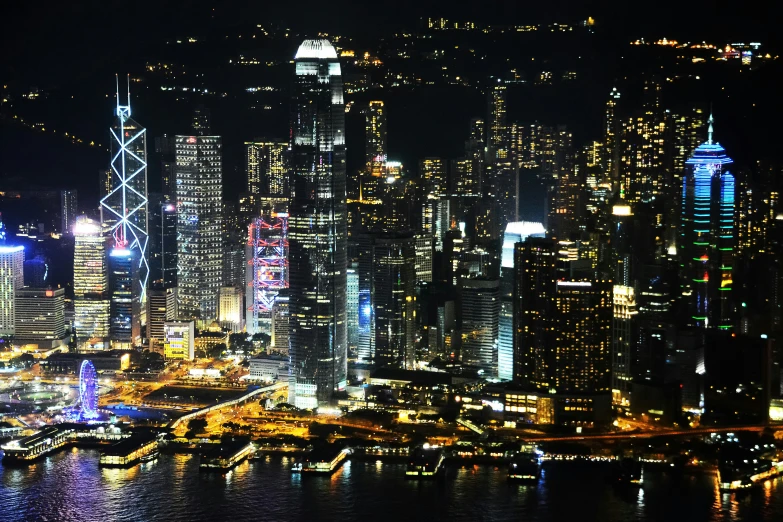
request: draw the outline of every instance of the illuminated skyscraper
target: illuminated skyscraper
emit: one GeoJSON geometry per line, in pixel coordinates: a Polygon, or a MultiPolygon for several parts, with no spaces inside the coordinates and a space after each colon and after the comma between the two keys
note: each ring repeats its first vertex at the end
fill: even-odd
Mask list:
{"type": "Polygon", "coordinates": [[[681,228],[681,239],[678,247],[684,268],[683,290],[688,297],[691,323],[697,327],[731,329],[733,325],[731,294],[733,282],[734,249],[736,245],[735,227],[735,179],[726,167],[733,163],[721,145],[713,141],[712,115],[709,119],[708,140],[697,148],[686,164],[690,167],[683,178],[681,228]]]}
{"type": "Polygon", "coordinates": [[[108,226],[118,248],[127,249],[135,253],[134,260],[138,264],[136,272],[139,279],[139,298],[142,303],[146,302],[149,273],[148,234],[147,142],[146,129],[131,118],[130,92],[127,96],[127,105],[120,105],[119,86],[117,92],[116,120],[110,130],[111,137],[110,190],[101,200],[100,210],[102,224],[108,226]]]}
{"type": "Polygon", "coordinates": [[[503,163],[508,160],[509,150],[509,141],[507,121],[507,93],[506,86],[499,83],[490,87],[487,97],[487,111],[488,115],[486,131],[487,135],[486,144],[487,160],[487,164],[503,163]]]}
{"type": "Polygon", "coordinates": [[[295,78],[292,105],[292,193],[289,211],[290,283],[289,299],[291,380],[289,386],[289,402],[300,408],[313,408],[330,400],[334,391],[344,389],[347,375],[346,287],[347,283],[347,227],[344,106],[341,71],[335,48],[326,40],[305,40],[295,55],[295,78]]]}
{"type": "Polygon", "coordinates": [[[484,378],[492,378],[497,377],[498,359],[497,345],[498,341],[498,321],[500,306],[499,284],[497,279],[474,278],[461,280],[462,322],[462,363],[478,368],[484,378]]]}
{"type": "Polygon", "coordinates": [[[21,246],[0,246],[0,336],[13,336],[15,332],[15,301],[16,291],[20,289],[24,286],[24,275],[23,271],[24,261],[24,248],[21,246]]]}
{"type": "Polygon", "coordinates": [[[218,320],[222,328],[227,329],[234,333],[240,332],[244,330],[245,316],[243,308],[243,288],[236,286],[228,286],[220,288],[219,295],[219,315],[218,320]]]}
{"type": "Polygon", "coordinates": [[[74,258],[74,326],[77,337],[80,341],[95,339],[101,340],[109,337],[109,309],[108,248],[110,239],[103,234],[99,224],[85,217],[79,217],[76,222],[73,231],[75,237],[74,258]]]}
{"type": "Polygon", "coordinates": [[[216,319],[218,311],[218,292],[222,284],[223,232],[222,227],[222,140],[220,136],[209,136],[203,110],[194,118],[198,125],[194,130],[199,135],[175,136],[177,199],[177,229],[178,307],[181,318],[196,318],[207,324],[216,319]]]}
{"type": "Polygon", "coordinates": [[[375,238],[373,250],[373,306],[375,326],[375,349],[373,360],[377,367],[390,365],[399,367],[412,368],[415,362],[414,356],[415,267],[415,239],[411,236],[392,235],[375,238]]]}
{"type": "Polygon", "coordinates": [[[620,285],[614,285],[613,290],[612,346],[612,388],[613,404],[629,406],[632,375],[631,366],[633,341],[632,336],[632,321],[637,312],[636,307],[635,291],[633,287],[620,285]]]}
{"type": "Polygon", "coordinates": [[[286,213],[271,212],[252,221],[248,229],[248,238],[246,248],[247,268],[246,279],[247,283],[246,298],[246,326],[249,333],[266,333],[272,336],[272,319],[275,303],[281,291],[288,288],[288,217],[286,213]]]}
{"type": "Polygon", "coordinates": [[[108,261],[109,277],[110,314],[109,319],[109,337],[113,348],[127,349],[141,344],[141,331],[139,294],[138,265],[135,258],[138,254],[128,249],[115,247],[109,253],[108,261]]]}
{"type": "Polygon", "coordinates": [[[23,288],[17,290],[15,304],[15,344],[37,344],[40,348],[51,349],[67,343],[64,314],[64,289],[38,288],[23,288]]]}
{"type": "Polygon", "coordinates": [[[261,141],[245,142],[246,152],[246,169],[248,188],[250,194],[269,196],[286,196],[288,192],[288,164],[289,144],[283,142],[261,141]]]}
{"type": "Polygon", "coordinates": [[[433,157],[420,160],[419,167],[419,174],[427,195],[436,198],[440,198],[446,195],[447,189],[447,183],[445,165],[441,158],[433,157]]]}
{"type": "Polygon", "coordinates": [[[61,193],[61,223],[60,232],[65,235],[72,235],[72,228],[78,215],[77,194],[77,190],[63,190],[61,193]]]}
{"type": "Polygon", "coordinates": [[[512,380],[514,376],[515,357],[514,352],[514,302],[513,298],[514,286],[514,253],[515,245],[525,241],[527,237],[544,237],[546,232],[542,224],[533,222],[514,222],[507,225],[503,238],[501,261],[499,290],[500,296],[500,305],[498,325],[498,377],[502,380],[512,380]]]}
{"type": "Polygon", "coordinates": [[[620,92],[615,88],[613,88],[606,105],[604,136],[605,142],[606,172],[613,185],[613,189],[618,187],[620,179],[619,174],[620,160],[618,139],[620,132],[620,120],[618,112],[620,100],[620,92]]]}

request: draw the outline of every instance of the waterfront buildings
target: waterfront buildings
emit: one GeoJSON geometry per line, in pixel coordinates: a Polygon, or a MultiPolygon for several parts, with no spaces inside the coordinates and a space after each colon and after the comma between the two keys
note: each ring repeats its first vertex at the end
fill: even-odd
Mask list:
{"type": "Polygon", "coordinates": [[[13,336],[15,331],[15,298],[17,290],[24,286],[24,248],[21,246],[10,246],[0,245],[0,336],[13,336]]]}
{"type": "Polygon", "coordinates": [[[246,247],[246,278],[247,282],[246,295],[246,326],[249,333],[264,333],[272,335],[272,318],[275,302],[281,291],[289,287],[289,267],[288,214],[284,212],[266,212],[252,221],[248,228],[248,237],[246,247]]]}
{"type": "Polygon", "coordinates": [[[208,119],[205,112],[199,111],[194,120],[194,135],[187,136],[179,135],[175,137],[177,203],[177,266],[178,306],[180,316],[198,319],[200,325],[208,324],[218,316],[218,292],[222,284],[223,267],[222,263],[223,249],[222,220],[222,140],[220,136],[209,135],[208,119]]]}
{"type": "Polygon", "coordinates": [[[499,280],[494,279],[472,278],[461,280],[462,324],[462,360],[463,364],[476,367],[483,378],[496,378],[498,371],[498,354],[497,350],[498,334],[498,320],[500,309],[499,280]]]}
{"type": "Polygon", "coordinates": [[[291,376],[288,401],[301,408],[312,408],[329,401],[333,393],[345,387],[347,374],[346,288],[347,284],[347,229],[344,108],[341,70],[335,49],[327,40],[305,40],[296,53],[291,129],[292,149],[291,202],[289,212],[289,301],[291,376]]]}

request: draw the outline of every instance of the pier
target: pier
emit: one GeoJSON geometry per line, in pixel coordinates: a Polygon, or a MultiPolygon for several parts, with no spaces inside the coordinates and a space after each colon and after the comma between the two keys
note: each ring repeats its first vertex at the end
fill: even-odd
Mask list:
{"type": "Polygon", "coordinates": [[[228,471],[246,459],[255,452],[255,446],[248,438],[242,437],[235,437],[233,438],[225,438],[218,444],[212,445],[213,447],[207,448],[201,455],[200,470],[207,471],[228,471]]]}
{"type": "Polygon", "coordinates": [[[134,465],[145,459],[156,456],[159,448],[159,442],[157,436],[152,433],[141,435],[134,435],[120,441],[100,453],[99,465],[105,467],[129,467],[134,465]]]}

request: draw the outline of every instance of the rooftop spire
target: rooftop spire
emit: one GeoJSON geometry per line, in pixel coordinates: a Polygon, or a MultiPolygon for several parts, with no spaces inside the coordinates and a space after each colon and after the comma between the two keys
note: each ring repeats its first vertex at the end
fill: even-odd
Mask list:
{"type": "Polygon", "coordinates": [[[119,117],[129,118],[131,113],[130,102],[130,88],[129,73],[127,76],[127,98],[126,105],[121,105],[119,95],[119,83],[118,74],[115,74],[116,92],[117,106],[116,111],[116,115],[119,117]]]}
{"type": "Polygon", "coordinates": [[[711,107],[710,115],[708,119],[708,138],[707,143],[711,145],[713,144],[713,125],[714,119],[712,113],[712,109],[711,107]]]}

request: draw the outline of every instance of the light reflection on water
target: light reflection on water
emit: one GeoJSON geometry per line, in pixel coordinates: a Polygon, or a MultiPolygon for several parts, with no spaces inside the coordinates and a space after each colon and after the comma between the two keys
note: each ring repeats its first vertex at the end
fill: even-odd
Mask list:
{"type": "Polygon", "coordinates": [[[547,466],[538,484],[508,483],[504,467],[472,466],[446,468],[444,476],[431,480],[406,480],[404,464],[369,461],[346,461],[342,468],[330,476],[303,476],[290,472],[291,458],[271,456],[243,463],[225,474],[198,471],[199,458],[192,455],[161,455],[157,460],[127,469],[98,468],[98,452],[90,449],[57,453],[27,468],[0,468],[0,522],[43,520],[92,521],[99,520],[176,522],[180,521],[321,520],[448,520],[459,521],[528,520],[538,522],[570,520],[633,521],[686,520],[695,522],[783,520],[783,482],[780,478],[740,496],[720,493],[714,476],[677,477],[645,470],[643,488],[617,488],[607,484],[608,468],[605,464],[555,463],[547,466]]]}

